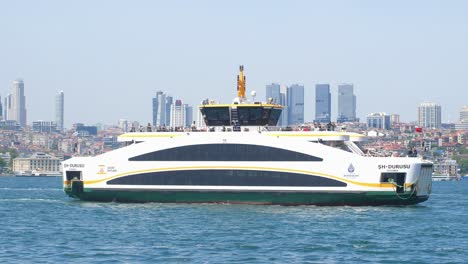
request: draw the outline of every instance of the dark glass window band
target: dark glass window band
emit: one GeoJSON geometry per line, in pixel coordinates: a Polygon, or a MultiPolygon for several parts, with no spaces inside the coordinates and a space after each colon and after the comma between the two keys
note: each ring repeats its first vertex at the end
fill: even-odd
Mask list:
{"type": "Polygon", "coordinates": [[[226,144],[203,144],[183,146],[156,151],[129,158],[129,161],[323,161],[323,159],[321,158],[298,152],[267,146],[243,144],[226,144]]]}
{"type": "Polygon", "coordinates": [[[274,186],[297,187],[346,187],[347,183],[319,176],[295,173],[272,171],[248,170],[184,170],[182,171],[171,171],[147,173],[125,176],[108,181],[107,184],[114,185],[185,185],[216,186],[274,186]]]}

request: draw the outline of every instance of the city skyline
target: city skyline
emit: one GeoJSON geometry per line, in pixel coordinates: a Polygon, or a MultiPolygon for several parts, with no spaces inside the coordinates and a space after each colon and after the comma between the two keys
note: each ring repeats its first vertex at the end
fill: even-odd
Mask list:
{"type": "MultiPolygon", "coordinates": [[[[356,96],[353,92],[354,88],[353,84],[337,84],[338,96],[337,94],[338,110],[338,114],[335,120],[330,119],[331,108],[331,104],[334,100],[331,97],[331,90],[329,84],[315,84],[316,101],[315,104],[316,112],[321,111],[320,115],[316,116],[313,122],[325,123],[332,122],[358,122],[359,118],[357,119],[353,118],[356,110],[356,96]]],[[[272,83],[265,86],[265,102],[269,102],[285,106],[282,115],[286,114],[287,118],[278,120],[278,126],[297,125],[303,123],[309,123],[313,121],[303,119],[305,106],[304,101],[304,86],[295,84],[289,86],[272,83]],[[294,120],[289,123],[289,119],[294,120]]],[[[26,99],[24,88],[24,81],[21,79],[16,79],[13,83],[12,93],[6,96],[4,104],[0,104],[0,109],[4,108],[5,112],[1,118],[6,121],[16,121],[19,127],[24,127],[27,115],[24,107],[26,99]],[[17,108],[23,111],[16,111],[17,108]],[[18,117],[19,121],[14,118],[18,117]],[[23,108],[19,107],[23,104],[23,108]],[[19,100],[15,99],[18,96],[19,100]]],[[[172,107],[173,97],[164,93],[163,91],[156,91],[156,97],[152,98],[152,127],[172,126],[173,121],[171,117],[173,111],[172,107]]],[[[443,122],[441,120],[441,105],[433,102],[422,102],[417,107],[417,112],[418,118],[415,122],[421,127],[439,128],[443,122]],[[426,116],[425,112],[431,112],[431,118],[426,116]],[[428,108],[432,109],[435,105],[438,110],[424,110],[428,108]],[[431,125],[427,125],[428,119],[431,119],[431,125]]],[[[66,128],[63,124],[64,114],[64,90],[58,92],[55,97],[55,121],[47,121],[43,119],[37,119],[26,125],[31,125],[32,129],[40,123],[43,127],[45,123],[50,127],[52,122],[57,131],[62,131],[66,128]]],[[[184,104],[184,113],[183,118],[179,116],[178,119],[182,118],[185,121],[176,121],[179,123],[185,123],[187,127],[191,126],[194,119],[193,114],[193,107],[188,104],[184,104]]],[[[400,123],[400,113],[387,114],[388,118],[397,120],[390,123],[400,123]]],[[[369,127],[369,117],[379,116],[383,114],[387,115],[385,112],[372,112],[365,115],[369,127]]],[[[463,106],[460,111],[460,121],[467,122],[461,118],[468,106],[463,106]]],[[[127,120],[122,118],[117,121],[119,127],[121,126],[120,120],[127,120]]],[[[95,124],[116,124],[99,122],[95,124]]],[[[73,120],[73,125],[81,122],[73,120]]],[[[181,105],[181,99],[175,101],[181,105]]],[[[460,122],[455,121],[450,123],[455,124],[460,122]]],[[[133,121],[140,123],[138,119],[133,121]]],[[[197,120],[199,114],[197,110],[197,120]]],[[[386,130],[390,127],[386,125],[386,130]]]]}
{"type": "MultiPolygon", "coordinates": [[[[25,79],[28,99],[25,107],[30,110],[27,120],[54,119],[53,99],[57,89],[67,92],[67,110],[64,121],[67,128],[75,120],[87,123],[115,123],[121,118],[151,122],[151,112],[142,106],[158,89],[174,94],[184,94],[187,103],[195,106],[205,97],[229,104],[235,96],[235,77],[238,65],[245,64],[248,91],[257,90],[257,98],[264,98],[264,88],[267,83],[297,83],[304,85],[305,121],[314,120],[314,84],[327,83],[334,87],[343,82],[353,83],[360,100],[356,115],[363,120],[367,113],[382,111],[389,113],[400,113],[402,122],[417,121],[417,112],[413,109],[422,101],[435,101],[444,107],[442,122],[455,122],[458,118],[458,110],[466,104],[468,76],[463,72],[468,66],[468,31],[467,2],[457,1],[442,3],[435,1],[394,1],[385,3],[334,1],[321,2],[299,1],[292,3],[270,1],[223,3],[208,1],[181,4],[176,2],[141,2],[137,3],[80,1],[72,4],[46,0],[40,3],[32,1],[8,1],[0,4],[0,33],[7,37],[0,44],[1,65],[0,94],[4,99],[14,79],[20,77],[25,79]],[[243,42],[250,45],[239,45],[239,32],[243,42]],[[270,19],[273,15],[283,19],[270,19]],[[110,3],[113,11],[107,11],[110,3]],[[377,101],[380,109],[374,109],[377,101]]],[[[336,119],[336,102],[332,102],[332,120],[336,119]]],[[[332,98],[336,98],[336,90],[332,89],[332,98]]]]}

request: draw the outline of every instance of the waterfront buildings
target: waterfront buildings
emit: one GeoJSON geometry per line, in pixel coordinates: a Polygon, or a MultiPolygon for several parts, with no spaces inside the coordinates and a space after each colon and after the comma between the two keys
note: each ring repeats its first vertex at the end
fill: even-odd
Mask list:
{"type": "Polygon", "coordinates": [[[2,159],[7,165],[7,167],[9,163],[10,165],[11,155],[9,152],[1,152],[0,155],[0,159],[2,159]]]}
{"type": "Polygon", "coordinates": [[[328,84],[317,84],[315,88],[315,104],[315,122],[326,123],[332,122],[331,121],[331,100],[330,85],[328,84]]]}
{"type": "Polygon", "coordinates": [[[339,84],[338,87],[338,107],[337,122],[341,123],[342,122],[353,122],[357,121],[356,114],[356,97],[354,94],[354,89],[353,84],[339,84]]]}
{"type": "Polygon", "coordinates": [[[182,100],[176,100],[171,106],[171,114],[170,127],[172,128],[176,128],[185,127],[186,123],[186,111],[187,104],[182,104],[182,100]]]}
{"type": "Polygon", "coordinates": [[[58,131],[62,132],[64,128],[64,93],[63,91],[59,91],[55,98],[55,121],[57,128],[58,131]]]}
{"type": "Polygon", "coordinates": [[[30,175],[34,172],[41,173],[57,174],[60,173],[60,167],[61,160],[57,158],[47,154],[43,153],[34,153],[31,157],[27,158],[15,158],[13,161],[13,171],[17,174],[23,174],[30,175]]]}
{"type": "Polygon", "coordinates": [[[161,91],[157,91],[156,93],[156,97],[154,97],[152,101],[152,105],[153,115],[152,114],[153,120],[153,126],[165,126],[166,124],[166,95],[161,91]]]}
{"type": "Polygon", "coordinates": [[[287,91],[286,98],[287,96],[288,119],[288,125],[299,125],[304,123],[304,86],[302,85],[295,84],[287,87],[287,91]]]}
{"type": "Polygon", "coordinates": [[[458,165],[456,161],[457,160],[447,159],[440,162],[434,163],[434,173],[437,174],[449,176],[457,176],[458,165]]]}
{"type": "Polygon", "coordinates": [[[373,128],[383,130],[388,130],[391,128],[390,115],[387,114],[382,112],[378,112],[380,113],[371,113],[367,115],[367,127],[369,128],[373,128]]]}
{"type": "Polygon", "coordinates": [[[419,127],[436,129],[441,127],[441,106],[438,104],[431,102],[427,102],[425,103],[421,103],[418,107],[418,123],[419,127]]]}
{"type": "Polygon", "coordinates": [[[17,122],[21,127],[26,127],[26,118],[27,114],[25,104],[26,106],[26,99],[24,93],[24,82],[22,79],[18,79],[13,82],[13,86],[11,94],[7,95],[5,99],[5,120],[13,120],[17,122]]]}

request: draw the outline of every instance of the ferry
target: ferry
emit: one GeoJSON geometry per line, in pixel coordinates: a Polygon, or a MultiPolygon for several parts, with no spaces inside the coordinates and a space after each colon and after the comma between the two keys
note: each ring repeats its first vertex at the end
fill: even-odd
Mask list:
{"type": "Polygon", "coordinates": [[[208,128],[205,132],[196,130],[139,132],[122,134],[117,140],[127,143],[125,147],[92,157],[74,157],[63,162],[63,186],[65,193],[71,197],[87,201],[186,203],[212,203],[282,205],[331,205],[335,206],[350,205],[410,205],[426,201],[431,193],[433,164],[416,157],[378,157],[365,152],[358,145],[366,139],[364,135],[343,131],[318,131],[314,130],[290,131],[276,126],[283,107],[270,100],[266,102],[247,101],[245,94],[245,77],[241,66],[237,84],[237,96],[231,104],[217,104],[213,100],[199,107],[208,128]]]}

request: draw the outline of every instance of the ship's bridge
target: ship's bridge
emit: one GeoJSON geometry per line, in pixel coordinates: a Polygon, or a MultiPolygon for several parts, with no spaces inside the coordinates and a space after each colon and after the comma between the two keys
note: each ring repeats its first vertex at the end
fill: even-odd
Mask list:
{"type": "Polygon", "coordinates": [[[248,104],[242,103],[244,104],[207,104],[198,106],[202,115],[206,125],[210,127],[213,126],[276,126],[281,114],[283,106],[279,105],[258,103],[248,104]]]}

